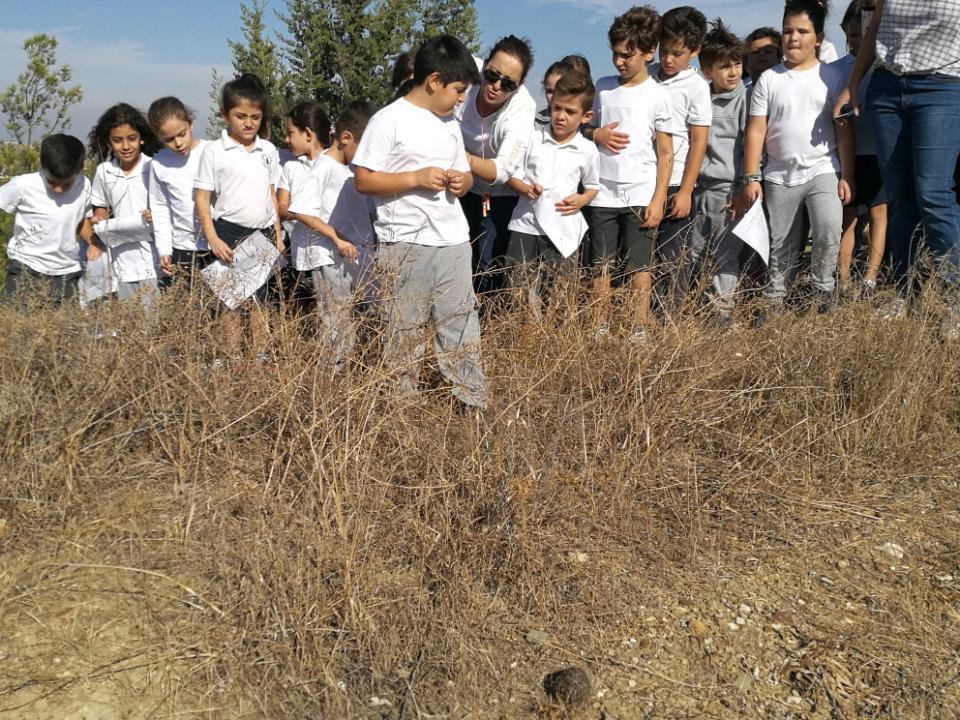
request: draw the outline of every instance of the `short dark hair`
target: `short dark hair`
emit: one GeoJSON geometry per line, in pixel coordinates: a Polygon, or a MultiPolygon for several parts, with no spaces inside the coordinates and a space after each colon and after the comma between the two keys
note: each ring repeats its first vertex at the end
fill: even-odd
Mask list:
{"type": "Polygon", "coordinates": [[[554,89],[554,100],[558,97],[579,97],[583,111],[589,111],[593,106],[595,95],[595,87],[590,77],[583,73],[571,69],[560,77],[554,89]]]}
{"type": "Polygon", "coordinates": [[[591,74],[591,68],[588,59],[581,54],[576,53],[570,54],[561,59],[561,62],[565,63],[576,71],[581,72],[589,77],[591,74]]]}
{"type": "Polygon", "coordinates": [[[608,31],[608,38],[611,48],[623,42],[627,44],[628,49],[644,52],[651,52],[656,48],[660,32],[660,17],[654,9],[648,5],[633,7],[623,14],[615,18],[608,31]]]}
{"type": "Polygon", "coordinates": [[[360,140],[370,119],[375,112],[375,108],[371,102],[357,100],[346,103],[335,124],[335,131],[338,136],[344,132],[350,132],[356,140],[360,140]]]}
{"type": "Polygon", "coordinates": [[[543,78],[543,84],[546,85],[547,80],[550,76],[555,74],[562,75],[573,70],[572,66],[563,60],[559,60],[552,63],[545,72],[543,78]]]}
{"type": "Polygon", "coordinates": [[[513,35],[509,35],[500,39],[491,49],[486,59],[485,64],[490,62],[498,52],[502,52],[516,59],[521,63],[522,69],[522,73],[520,81],[522,83],[533,64],[533,53],[528,40],[513,35]]]}
{"type": "Polygon", "coordinates": [[[288,113],[288,120],[301,131],[309,129],[316,135],[325,148],[331,144],[331,135],[332,125],[329,117],[321,104],[315,101],[303,101],[294,106],[288,113]]]}
{"type": "Polygon", "coordinates": [[[845,32],[850,22],[855,19],[859,22],[860,20],[860,13],[862,9],[862,0],[851,0],[845,11],[840,23],[840,26],[845,32]]]}
{"type": "Polygon", "coordinates": [[[475,60],[465,45],[458,39],[450,35],[443,35],[426,40],[419,48],[414,59],[414,73],[413,84],[422,85],[430,75],[437,73],[444,86],[453,83],[480,84],[480,76],[475,60]]]}
{"type": "Polygon", "coordinates": [[[661,18],[661,30],[659,39],[661,46],[667,42],[680,41],[686,49],[693,51],[702,46],[703,39],[707,31],[707,20],[702,12],[691,6],[681,6],[667,11],[661,18]]]}
{"type": "Polygon", "coordinates": [[[221,109],[225,114],[243,102],[248,102],[258,108],[263,113],[258,134],[261,138],[266,138],[269,134],[269,121],[270,107],[269,98],[265,87],[259,77],[251,73],[245,73],[224,84],[221,93],[221,109]]]}
{"type": "Polygon", "coordinates": [[[730,31],[719,17],[710,24],[710,29],[704,37],[700,53],[700,63],[702,67],[709,67],[718,62],[742,62],[742,57],[744,53],[744,45],[737,36],[730,31]]]}
{"type": "Polygon", "coordinates": [[[755,29],[748,34],[744,40],[745,47],[756,41],[768,38],[772,40],[779,50],[782,52],[782,36],[781,32],[768,26],[755,29]]]}
{"type": "Polygon", "coordinates": [[[809,17],[816,33],[822,35],[825,29],[826,17],[828,13],[828,5],[827,0],[788,0],[785,4],[783,17],[784,21],[789,17],[805,14],[809,17]]]}
{"type": "Polygon", "coordinates": [[[159,126],[171,118],[175,118],[183,121],[192,124],[194,120],[194,114],[182,101],[175,97],[167,96],[158,99],[151,103],[147,115],[148,121],[155,132],[159,130],[159,126]]]}
{"type": "Polygon", "coordinates": [[[83,142],[74,136],[58,133],[46,137],[41,143],[40,154],[40,166],[50,178],[63,180],[74,177],[82,171],[85,158],[85,150],[83,142]]]}
{"type": "Polygon", "coordinates": [[[414,54],[408,50],[398,55],[394,64],[391,75],[391,86],[396,93],[404,84],[414,74],[414,54]]]}

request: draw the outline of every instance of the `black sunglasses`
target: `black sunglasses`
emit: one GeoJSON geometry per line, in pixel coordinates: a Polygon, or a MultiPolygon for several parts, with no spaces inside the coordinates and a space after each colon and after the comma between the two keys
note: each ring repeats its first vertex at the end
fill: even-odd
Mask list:
{"type": "Polygon", "coordinates": [[[517,81],[511,79],[490,68],[485,68],[482,72],[482,76],[485,83],[493,85],[499,82],[502,90],[507,93],[511,93],[518,89],[519,85],[517,81]]]}

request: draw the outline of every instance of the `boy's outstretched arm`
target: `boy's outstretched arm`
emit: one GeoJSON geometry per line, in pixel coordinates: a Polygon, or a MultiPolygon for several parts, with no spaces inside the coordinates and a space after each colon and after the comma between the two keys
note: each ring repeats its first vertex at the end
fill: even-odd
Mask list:
{"type": "Polygon", "coordinates": [[[355,186],[358,192],[369,195],[380,196],[389,196],[420,189],[424,189],[438,192],[446,189],[447,177],[447,171],[437,167],[428,167],[421,170],[397,173],[374,171],[364,167],[357,167],[355,171],[355,186]]]}
{"type": "Polygon", "coordinates": [[[706,151],[709,133],[709,126],[689,125],[689,144],[684,171],[679,190],[671,199],[670,217],[677,218],[686,218],[690,215],[692,204],[692,196],[701,168],[706,151]]]}
{"type": "Polygon", "coordinates": [[[673,143],[672,136],[668,133],[656,130],[655,139],[657,162],[657,172],[655,192],[649,204],[643,214],[643,228],[656,228],[660,223],[663,216],[673,164],[673,143]]]}

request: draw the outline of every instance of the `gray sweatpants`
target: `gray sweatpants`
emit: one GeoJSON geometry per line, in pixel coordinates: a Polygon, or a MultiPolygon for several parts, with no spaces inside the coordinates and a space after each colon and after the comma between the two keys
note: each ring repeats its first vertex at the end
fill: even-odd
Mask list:
{"type": "Polygon", "coordinates": [[[117,299],[124,300],[136,297],[138,298],[142,307],[146,310],[150,308],[155,301],[159,298],[158,279],[156,277],[135,281],[120,281],[117,285],[117,299]]]}
{"type": "Polygon", "coordinates": [[[842,225],[842,203],[838,195],[838,176],[832,173],[817,176],[801,185],[789,186],[764,181],[764,200],[769,216],[770,242],[769,282],[763,294],[769,301],[782,302],[796,278],[803,246],[806,239],[803,235],[803,207],[807,208],[812,232],[811,269],[812,286],[817,290],[831,292],[835,289],[835,278],[842,225]]]}
{"type": "Polygon", "coordinates": [[[434,326],[434,344],[440,371],[453,386],[453,394],[464,404],[483,408],[486,404],[486,382],[481,363],[480,330],[471,270],[472,254],[470,243],[444,247],[431,247],[408,243],[385,243],[379,247],[377,261],[383,284],[382,295],[387,324],[384,340],[384,361],[388,371],[399,373],[401,387],[408,391],[416,390],[419,366],[424,354],[422,328],[431,319],[434,326]]]}
{"type": "Polygon", "coordinates": [[[342,260],[332,265],[322,266],[311,271],[315,299],[320,323],[326,337],[331,343],[334,363],[341,363],[352,353],[356,340],[356,332],[353,321],[353,314],[355,299],[354,295],[358,268],[352,268],[342,260]]]}
{"type": "Polygon", "coordinates": [[[692,260],[695,264],[708,256],[710,261],[708,268],[712,274],[713,301],[716,308],[722,311],[731,311],[735,304],[735,295],[739,273],[739,255],[743,245],[741,240],[731,232],[733,224],[727,208],[734,191],[731,183],[701,185],[695,190],[694,203],[696,218],[691,237],[692,260]]]}

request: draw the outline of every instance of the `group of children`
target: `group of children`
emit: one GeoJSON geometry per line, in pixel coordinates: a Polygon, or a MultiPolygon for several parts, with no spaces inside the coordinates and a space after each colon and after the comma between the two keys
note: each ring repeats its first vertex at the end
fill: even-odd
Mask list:
{"type": "MultiPolygon", "coordinates": [[[[28,283],[42,283],[58,301],[73,296],[83,269],[107,261],[117,298],[137,297],[147,309],[170,278],[196,283],[195,273],[215,261],[231,262],[238,243],[258,230],[289,255],[294,271],[308,275],[337,364],[350,356],[356,291],[375,275],[385,323],[384,361],[407,391],[416,389],[423,326],[432,321],[439,366],[463,408],[483,408],[487,387],[480,358],[480,327],[472,270],[472,235],[461,203],[475,182],[456,111],[470,88],[483,82],[506,94],[519,89],[506,70],[479,65],[459,39],[443,36],[425,41],[393,81],[403,92],[378,113],[366,102],[350,102],[333,123],[315,101],[300,102],[287,114],[285,158],[268,139],[268,98],[258,78],[246,74],[224,85],[220,102],[225,129],[216,141],[193,137],[193,114],[175,97],[160,98],[143,114],[123,103],[108,109],[90,134],[90,152],[99,162],[91,185],[82,174],[85,152],[80,140],[66,135],[50,135],[41,146],[41,172],[14,178],[0,189],[0,210],[18,213],[7,251],[6,295],[12,298],[28,283]],[[78,258],[76,237],[86,249],[78,258]]],[[[614,20],[608,34],[616,74],[592,81],[585,60],[574,55],[550,66],[543,80],[549,112],[538,114],[515,170],[494,184],[519,197],[500,244],[511,284],[537,309],[582,250],[582,264],[590,267],[596,338],[610,335],[611,281],[620,277],[629,290],[630,341],[646,339],[655,289],[666,314],[682,311],[700,268],[709,269],[712,307],[721,323],[731,319],[744,258],[744,244],[731,232],[735,215],[762,201],[769,219],[770,251],[765,298],[780,307],[794,282],[808,228],[811,241],[810,279],[821,310],[833,305],[838,261],[840,281],[848,280],[858,205],[870,206],[870,258],[864,283],[875,284],[883,243],[882,199],[868,137],[831,115],[852,63],[846,58],[829,65],[819,59],[827,13],[823,0],[786,0],[782,33],[765,27],[740,40],[718,20],[710,26],[701,12],[685,5],[660,15],[649,6],[636,6],[614,20]]],[[[238,350],[242,317],[249,317],[253,333],[263,332],[264,314],[224,313],[226,356],[238,350]]],[[[857,51],[864,0],[853,0],[842,20],[852,55],[857,51]]]]}

